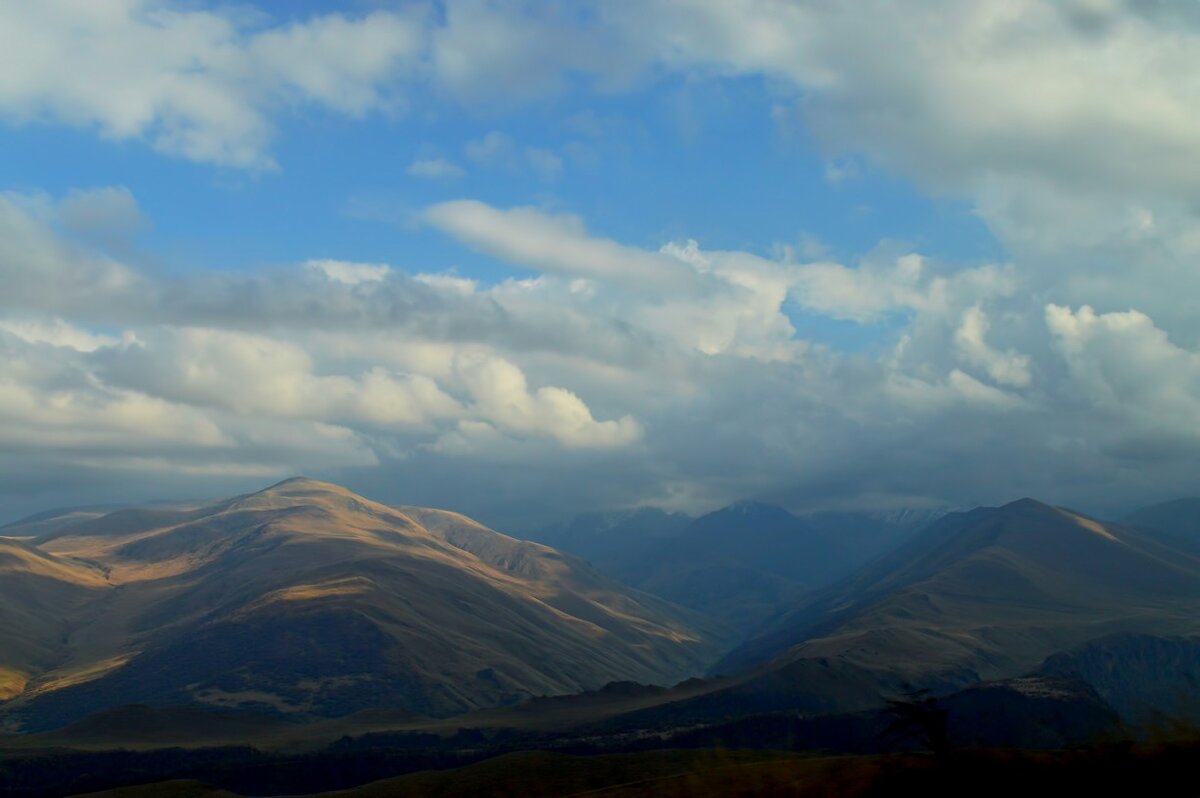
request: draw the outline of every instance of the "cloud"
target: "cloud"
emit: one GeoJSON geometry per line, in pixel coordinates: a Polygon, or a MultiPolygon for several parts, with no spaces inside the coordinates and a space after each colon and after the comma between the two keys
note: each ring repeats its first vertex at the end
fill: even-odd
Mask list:
{"type": "Polygon", "coordinates": [[[117,345],[119,339],[112,336],[92,332],[68,323],[58,317],[48,317],[43,319],[23,320],[19,318],[0,320],[0,330],[31,344],[48,344],[52,346],[72,349],[79,352],[93,352],[102,347],[117,345]]]}
{"type": "Polygon", "coordinates": [[[63,227],[75,235],[95,242],[108,250],[120,250],[127,247],[137,235],[148,228],[148,224],[131,192],[125,186],[110,186],[88,190],[73,190],[59,203],[58,212],[63,227]]]}
{"type": "MultiPolygon", "coordinates": [[[[965,203],[1001,242],[1002,263],[954,262],[922,246],[886,245],[855,259],[756,243],[755,252],[713,248],[680,234],[636,244],[596,232],[573,214],[466,198],[426,208],[423,222],[464,246],[512,265],[511,276],[490,283],[432,269],[326,258],[258,272],[168,276],[140,270],[139,234],[149,223],[128,189],[0,196],[0,340],[4,341],[5,432],[27,449],[0,459],[0,474],[26,490],[37,474],[67,473],[84,485],[115,463],[159,477],[238,466],[258,474],[324,465],[413,500],[508,514],[655,501],[693,509],[752,494],[804,506],[881,498],[962,504],[1002,501],[1024,493],[1101,509],[1193,490],[1200,402],[1196,192],[1200,188],[1199,17],[1176,3],[1040,1],[846,5],[765,0],[568,4],[497,0],[446,0],[437,14],[319,15],[281,23],[260,15],[130,0],[114,3],[34,4],[0,10],[0,46],[23,67],[0,75],[0,116],[14,124],[66,124],[211,164],[269,170],[274,137],[287,116],[313,109],[351,117],[402,113],[407,102],[460,105],[490,121],[516,105],[570,94],[569,111],[664,78],[701,89],[750,77],[768,83],[772,106],[762,112],[816,140],[832,183],[876,172],[909,180],[919,191],[965,203]],[[127,422],[137,412],[153,421],[143,434],[127,422]],[[24,471],[36,437],[50,442],[24,471]]],[[[461,163],[566,181],[558,141],[533,147],[495,129],[465,144],[461,163]]],[[[409,165],[416,177],[453,178],[459,165],[435,158],[409,165]]],[[[572,132],[603,139],[604,117],[577,113],[572,132]]]]}
{"type": "Polygon", "coordinates": [[[792,82],[803,90],[802,108],[807,122],[834,150],[865,152],[924,181],[950,188],[973,187],[990,174],[1052,175],[1062,183],[1187,191],[1200,176],[1194,151],[1200,143],[1200,124],[1191,112],[1197,87],[1185,77],[1195,65],[1197,25],[1183,23],[1154,4],[1009,2],[990,0],[965,5],[943,0],[907,9],[879,0],[850,8],[835,4],[781,2],[777,0],[736,0],[732,2],[648,3],[614,9],[609,19],[654,45],[657,59],[681,69],[712,69],[724,74],[764,74],[792,82]],[[1079,24],[1082,17],[1101,21],[1090,27],[1079,24]]]}
{"type": "Polygon", "coordinates": [[[1200,292],[1194,271],[1183,266],[1199,252],[1194,196],[1200,187],[1200,118],[1193,111],[1200,98],[1200,84],[1190,78],[1200,67],[1200,19],[1173,3],[984,0],[967,4],[938,0],[910,7],[879,0],[854,5],[756,0],[664,2],[609,6],[601,17],[630,41],[633,55],[700,82],[754,76],[770,80],[779,97],[763,116],[798,118],[832,164],[870,163],[907,178],[923,191],[965,199],[1027,273],[1031,289],[1073,304],[1134,302],[1173,333],[1184,333],[1190,321],[1176,293],[1157,290],[1166,283],[1200,292]]]}
{"type": "Polygon", "coordinates": [[[405,173],[414,177],[435,180],[447,180],[460,178],[465,175],[465,170],[456,164],[441,158],[419,159],[414,161],[406,168],[405,173]]]}
{"type": "Polygon", "coordinates": [[[1046,324],[1054,338],[1054,344],[1066,362],[1075,387],[1082,401],[1140,424],[1176,430],[1190,435],[1200,421],[1200,354],[1178,346],[1146,315],[1137,311],[1098,313],[1086,304],[1075,311],[1068,307],[1051,304],[1045,307],[1046,324]]]}
{"type": "Polygon", "coordinates": [[[620,28],[601,23],[606,5],[591,3],[530,2],[526,0],[453,0],[444,4],[444,22],[431,32],[430,59],[438,86],[461,102],[472,106],[503,107],[515,102],[528,102],[559,94],[581,78],[609,91],[630,85],[647,63],[620,28]]]}
{"type": "MultiPolygon", "coordinates": [[[[394,265],[323,259],[255,273],[162,277],[128,266],[62,227],[63,199],[10,194],[0,202],[4,278],[24,299],[0,306],[0,340],[5,341],[5,410],[14,456],[26,457],[40,437],[39,467],[70,473],[87,484],[106,468],[153,475],[163,483],[184,474],[216,484],[222,463],[255,479],[313,469],[365,489],[388,473],[395,500],[438,501],[512,523],[575,509],[571,504],[662,502],[694,511],[750,494],[802,507],[866,500],[964,504],[1000,501],[1025,492],[1086,507],[1187,489],[1187,458],[1200,452],[1198,358],[1141,311],[1109,311],[1044,302],[1028,290],[1036,281],[1012,264],[955,265],[885,246],[853,264],[799,260],[785,247],[774,258],[682,240],[649,250],[590,234],[579,218],[461,200],[428,208],[426,221],[460,241],[511,262],[523,275],[488,283],[442,272],[408,273],[394,265]],[[874,330],[875,347],[861,353],[802,338],[794,322],[804,314],[874,330]],[[435,476],[452,474],[461,495],[451,496],[435,476]],[[541,474],[536,491],[513,473],[541,474]],[[139,413],[149,419],[144,432],[131,425],[139,413]],[[577,485],[583,473],[605,485],[577,485]]],[[[16,463],[0,455],[0,473],[13,473],[16,463]]]]}
{"type": "Polygon", "coordinates": [[[483,137],[469,141],[465,147],[465,153],[470,160],[482,165],[494,166],[509,163],[513,157],[515,146],[513,141],[508,135],[498,131],[491,131],[483,137]]]}
{"type": "Polygon", "coordinates": [[[549,182],[556,180],[561,176],[563,169],[563,159],[553,152],[542,148],[528,147],[525,152],[526,158],[530,165],[542,180],[549,182]]]}
{"type": "Polygon", "coordinates": [[[334,14],[262,29],[232,11],[196,10],[157,0],[125,0],[91,3],[52,0],[34,4],[6,5],[0,13],[0,46],[18,67],[0,74],[0,117],[22,125],[49,122],[96,129],[105,139],[141,139],[167,154],[231,167],[269,169],[276,166],[268,148],[275,131],[272,117],[290,106],[313,105],[353,116],[396,106],[397,99],[389,89],[399,75],[414,67],[420,53],[423,24],[418,16],[378,12],[354,19],[334,14]]]}
{"type": "MultiPolygon", "coordinates": [[[[52,229],[59,220],[60,212],[42,195],[0,194],[0,282],[5,287],[0,293],[0,310],[70,312],[128,292],[141,282],[140,275],[100,251],[67,242],[52,229]]],[[[96,214],[95,195],[83,201],[77,193],[67,199],[65,208],[66,222],[78,225],[96,214]]]]}
{"type": "Polygon", "coordinates": [[[1011,350],[1001,352],[988,345],[985,339],[989,325],[987,315],[978,304],[963,311],[961,326],[955,331],[954,341],[957,351],[966,363],[984,370],[995,383],[1019,388],[1027,387],[1031,381],[1028,357],[1011,350]]]}
{"type": "Polygon", "coordinates": [[[370,264],[324,259],[318,259],[307,261],[306,266],[319,273],[332,282],[350,285],[356,285],[363,283],[379,282],[385,280],[390,271],[390,267],[385,264],[370,264]]]}
{"type": "MultiPolygon", "coordinates": [[[[521,434],[537,433],[548,434],[568,447],[600,447],[623,446],[641,438],[641,426],[628,414],[617,420],[597,422],[586,405],[571,391],[548,385],[530,393],[524,373],[513,364],[501,358],[468,355],[457,367],[473,400],[473,408],[480,417],[495,426],[521,434]]],[[[477,423],[460,428],[460,434],[478,434],[489,429],[477,423]]]]}
{"type": "Polygon", "coordinates": [[[838,263],[821,262],[805,264],[798,267],[794,292],[799,303],[816,311],[835,318],[866,322],[895,311],[919,308],[930,301],[924,289],[924,260],[918,255],[910,254],[898,258],[893,265],[868,261],[855,270],[838,263]]]}
{"type": "Polygon", "coordinates": [[[695,273],[676,259],[623,246],[611,241],[589,237],[578,217],[549,215],[532,208],[496,209],[475,200],[458,200],[431,206],[423,215],[427,222],[473,247],[512,263],[536,268],[544,271],[651,286],[676,286],[685,288],[695,282],[695,273]]]}

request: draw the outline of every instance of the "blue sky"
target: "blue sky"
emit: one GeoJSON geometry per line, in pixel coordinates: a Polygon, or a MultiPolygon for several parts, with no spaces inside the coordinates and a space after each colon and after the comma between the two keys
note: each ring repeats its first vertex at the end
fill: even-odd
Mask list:
{"type": "Polygon", "coordinates": [[[511,274],[511,266],[472,255],[419,227],[413,217],[431,203],[468,196],[499,206],[530,205],[582,215],[597,234],[647,247],[689,236],[712,249],[740,249],[767,254],[780,244],[821,243],[833,255],[856,259],[889,238],[912,243],[939,257],[969,261],[1002,258],[1002,249],[961,198],[926,196],[905,181],[873,167],[856,152],[827,158],[796,120],[779,122],[771,113],[778,102],[799,99],[777,97],[758,77],[726,81],[665,78],[634,95],[608,96],[582,92],[479,113],[451,100],[427,98],[428,107],[395,116],[375,112],[359,119],[315,111],[279,115],[273,151],[279,171],[247,171],[165,157],[136,141],[109,141],[83,130],[36,122],[7,126],[0,133],[10,190],[45,191],[57,196],[82,186],[126,185],[152,222],[143,240],[147,248],[175,250],[175,267],[248,269],[318,257],[401,263],[415,269],[458,267],[464,274],[493,282],[511,274]],[[409,175],[413,162],[440,159],[462,168],[461,176],[439,179],[409,175]],[[488,160],[475,160],[467,153],[490,136],[505,143],[488,160]],[[531,147],[559,160],[549,175],[528,160],[531,147]]]}
{"type": "Polygon", "coordinates": [[[455,506],[512,525],[578,510],[649,503],[696,511],[747,496],[798,508],[999,502],[1024,493],[1111,510],[1194,490],[1186,463],[1200,416],[1200,329],[1194,323],[1195,190],[1200,127],[1193,124],[1192,27],[1169,9],[1107,0],[921,5],[905,12],[882,0],[861,12],[770,0],[571,4],[484,0],[268,6],[121,0],[0,9],[0,42],[18,66],[0,85],[5,250],[0,251],[0,352],[7,366],[0,421],[30,434],[0,435],[0,470],[20,477],[5,516],[56,503],[215,494],[302,472],[335,478],[395,500],[455,506]]]}

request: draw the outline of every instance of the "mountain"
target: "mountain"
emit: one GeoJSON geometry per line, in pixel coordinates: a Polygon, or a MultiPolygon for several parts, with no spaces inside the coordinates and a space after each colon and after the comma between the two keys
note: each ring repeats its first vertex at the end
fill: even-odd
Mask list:
{"type": "Polygon", "coordinates": [[[679,537],[694,519],[686,514],[669,512],[653,507],[603,511],[584,513],[529,535],[530,539],[575,555],[586,560],[605,573],[617,575],[625,572],[664,540],[679,537]]]}
{"type": "Polygon", "coordinates": [[[329,717],[378,706],[441,715],[508,703],[530,696],[576,692],[621,679],[667,684],[698,672],[711,662],[719,644],[718,628],[696,614],[615,583],[581,561],[544,546],[507,537],[450,511],[380,505],[329,483],[294,478],[257,493],[199,507],[127,509],[46,531],[30,542],[3,541],[0,669],[13,696],[0,710],[10,725],[30,730],[50,728],[120,704],[184,704],[265,709],[289,717],[329,717]]]}
{"type": "Polygon", "coordinates": [[[102,571],[91,565],[68,559],[55,558],[23,542],[0,538],[0,642],[0,701],[11,699],[24,691],[31,676],[52,669],[58,660],[61,640],[69,635],[78,618],[90,614],[92,605],[110,589],[102,571]]]}
{"type": "Polygon", "coordinates": [[[703,613],[746,634],[811,589],[825,585],[861,562],[860,556],[838,539],[837,532],[818,530],[803,519],[777,506],[744,500],[695,519],[648,508],[624,513],[589,514],[541,534],[540,538],[588,560],[600,570],[633,587],[703,613]]]}
{"type": "Polygon", "coordinates": [[[117,508],[113,506],[103,507],[88,506],[55,509],[34,514],[4,525],[0,527],[0,537],[26,539],[39,536],[50,530],[97,518],[112,512],[117,508]]]}
{"type": "Polygon", "coordinates": [[[921,687],[948,689],[978,681],[1015,677],[1031,671],[1047,656],[1117,632],[1187,636],[1200,631],[1200,558],[1136,529],[1101,523],[1077,513],[1025,499],[1004,506],[950,514],[932,524],[904,546],[798,606],[766,632],[729,653],[713,670],[767,675],[821,663],[835,671],[872,674],[881,693],[921,687]]]}
{"type": "Polygon", "coordinates": [[[617,577],[640,589],[702,612],[748,632],[801,594],[843,572],[847,567],[847,552],[836,540],[818,533],[803,520],[779,507],[745,500],[695,519],[678,538],[660,542],[617,577]]]}
{"type": "Polygon", "coordinates": [[[1200,498],[1185,498],[1155,505],[1138,510],[1123,519],[1124,524],[1160,537],[1166,543],[1186,549],[1192,553],[1200,555],[1200,498]]]}
{"type": "Polygon", "coordinates": [[[864,564],[897,548],[926,526],[944,516],[948,511],[942,508],[900,508],[892,510],[860,511],[823,511],[805,514],[800,517],[813,529],[842,545],[859,565],[864,564]]]}
{"type": "Polygon", "coordinates": [[[1168,719],[1182,720],[1193,724],[1200,723],[1200,638],[1166,638],[1143,634],[1123,633],[1104,637],[1048,657],[1038,671],[1042,675],[1068,678],[1087,684],[1131,724],[1159,724],[1168,719]]]}

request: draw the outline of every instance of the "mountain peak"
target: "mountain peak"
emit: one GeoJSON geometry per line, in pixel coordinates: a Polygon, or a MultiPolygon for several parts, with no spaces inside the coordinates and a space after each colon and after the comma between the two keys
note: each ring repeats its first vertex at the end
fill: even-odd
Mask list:
{"type": "Polygon", "coordinates": [[[1056,511],[1054,507],[1038,500],[1028,497],[1023,497],[1000,506],[998,509],[1004,511],[1027,511],[1031,510],[1044,511],[1056,511]]]}
{"type": "Polygon", "coordinates": [[[364,503],[374,503],[344,487],[333,483],[300,476],[283,480],[257,492],[248,495],[243,498],[248,501],[269,499],[274,500],[295,500],[329,498],[349,499],[364,503]]]}
{"type": "Polygon", "coordinates": [[[349,493],[350,491],[334,483],[318,480],[301,475],[282,480],[257,492],[259,494],[292,493],[302,491],[329,491],[341,493],[349,493]]]}
{"type": "Polygon", "coordinates": [[[777,505],[750,499],[740,499],[711,514],[726,513],[747,516],[788,516],[792,515],[787,510],[777,505]]]}

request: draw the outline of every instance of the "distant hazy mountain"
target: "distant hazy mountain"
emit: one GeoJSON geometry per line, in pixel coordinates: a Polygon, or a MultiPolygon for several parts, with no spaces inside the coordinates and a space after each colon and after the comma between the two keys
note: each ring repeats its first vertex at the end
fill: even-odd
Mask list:
{"type": "Polygon", "coordinates": [[[984,508],[948,515],[925,529],[905,546],[798,606],[767,633],[733,651],[715,669],[726,673],[756,669],[762,673],[809,668],[815,663],[861,676],[865,671],[893,690],[905,685],[943,688],[1026,674],[1050,655],[1117,632],[1174,635],[1200,633],[1200,558],[1144,532],[1100,522],[1028,499],[997,508],[984,508]]]}
{"type": "Polygon", "coordinates": [[[930,511],[901,511],[890,513],[826,513],[798,516],[776,506],[758,502],[742,501],[695,519],[650,508],[587,514],[533,535],[534,539],[580,556],[620,581],[682,605],[702,611],[749,634],[770,617],[795,603],[805,593],[826,585],[878,555],[898,546],[920,526],[941,515],[930,511]]]}
{"type": "Polygon", "coordinates": [[[116,510],[117,506],[88,506],[57,509],[37,513],[0,527],[0,537],[23,538],[35,537],[49,531],[100,517],[116,510]]]}
{"type": "Polygon", "coordinates": [[[1194,553],[1200,554],[1200,498],[1186,498],[1159,504],[1140,509],[1123,519],[1124,524],[1161,536],[1168,543],[1185,548],[1194,553]]]}
{"type": "Polygon", "coordinates": [[[646,507],[585,513],[527,536],[530,539],[575,555],[588,561],[607,574],[619,575],[641,560],[648,551],[664,540],[680,535],[694,519],[686,514],[667,512],[657,508],[646,507]]]}
{"type": "Polygon", "coordinates": [[[255,494],[196,508],[124,510],[46,531],[32,542],[0,541],[0,679],[13,700],[0,706],[0,714],[29,728],[48,728],[121,703],[192,703],[228,707],[253,707],[293,716],[329,716],[378,706],[441,714],[511,702],[525,696],[574,692],[621,679],[667,684],[703,669],[717,652],[714,628],[697,615],[611,581],[581,561],[544,546],[511,539],[452,512],[379,505],[334,485],[296,478],[255,494]]]}
{"type": "Polygon", "coordinates": [[[826,536],[839,542],[861,564],[896,549],[923,528],[947,514],[948,510],[941,508],[900,508],[891,510],[867,511],[827,511],[801,515],[810,526],[826,536]]]}
{"type": "Polygon", "coordinates": [[[778,507],[746,500],[693,520],[678,537],[660,541],[616,576],[637,588],[709,614],[748,634],[778,610],[812,588],[826,583],[847,570],[851,559],[845,548],[835,539],[823,535],[800,518],[778,507]]]}

